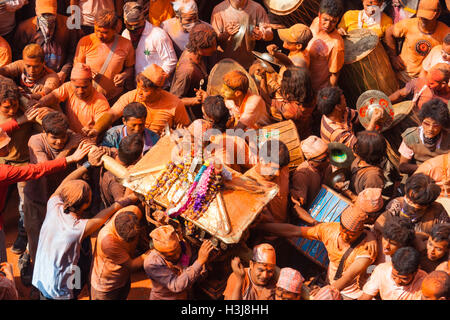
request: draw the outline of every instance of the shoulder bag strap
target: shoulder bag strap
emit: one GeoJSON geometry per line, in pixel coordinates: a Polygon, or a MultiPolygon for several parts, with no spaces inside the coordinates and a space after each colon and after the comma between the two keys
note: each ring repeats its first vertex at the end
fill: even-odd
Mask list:
{"type": "MultiPolygon", "coordinates": [[[[118,43],[119,37],[118,35],[115,35],[115,38],[110,51],[101,68],[99,72],[98,73],[99,75],[103,75],[107,68],[111,60],[118,43]]],[[[98,86],[98,83],[94,81],[93,85],[96,90],[98,86]]]]}
{"type": "Polygon", "coordinates": [[[344,265],[346,260],[349,256],[355,247],[360,244],[360,243],[366,236],[365,232],[363,232],[351,245],[346,251],[342,257],[339,264],[337,271],[334,278],[335,281],[341,278],[343,271],[344,265]]]}

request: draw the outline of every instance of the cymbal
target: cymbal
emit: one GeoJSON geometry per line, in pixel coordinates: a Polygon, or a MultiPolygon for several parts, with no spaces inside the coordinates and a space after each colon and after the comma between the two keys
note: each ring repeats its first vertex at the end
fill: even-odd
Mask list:
{"type": "Polygon", "coordinates": [[[335,142],[332,142],[328,143],[328,148],[329,152],[330,162],[333,166],[340,168],[350,168],[351,165],[355,157],[351,149],[344,144],[343,143],[335,142]]]}
{"type": "Polygon", "coordinates": [[[255,51],[252,51],[253,55],[262,60],[270,63],[276,66],[281,67],[284,65],[280,63],[279,60],[274,57],[273,56],[266,52],[263,53],[255,51]]]}
{"type": "Polygon", "coordinates": [[[381,108],[383,111],[383,117],[378,123],[381,127],[380,132],[384,131],[388,129],[391,125],[394,119],[394,111],[391,103],[387,95],[382,92],[378,90],[368,90],[359,96],[356,104],[359,120],[361,124],[364,128],[367,128],[370,122],[373,112],[377,108],[381,108]]]}

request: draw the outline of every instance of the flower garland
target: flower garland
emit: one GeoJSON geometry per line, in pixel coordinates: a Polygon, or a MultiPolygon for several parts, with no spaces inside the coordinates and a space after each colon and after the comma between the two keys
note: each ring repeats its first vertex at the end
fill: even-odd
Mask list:
{"type": "Polygon", "coordinates": [[[196,175],[192,184],[188,188],[191,162],[187,158],[184,162],[177,164],[171,161],[166,166],[165,171],[163,171],[147,194],[146,199],[150,204],[153,203],[155,198],[159,196],[164,196],[167,192],[167,198],[172,206],[177,202],[176,206],[171,208],[167,213],[171,218],[175,218],[180,215],[192,221],[185,220],[186,232],[192,235],[194,227],[193,220],[198,220],[207,210],[220,188],[222,182],[222,178],[221,174],[215,174],[214,165],[209,163],[208,161],[204,163],[196,175]]]}
{"type": "MultiPolygon", "coordinates": [[[[220,188],[222,181],[221,175],[215,174],[213,164],[208,169],[208,171],[204,173],[204,177],[203,182],[200,187],[195,197],[194,205],[185,213],[185,216],[191,220],[197,220],[206,212],[209,207],[210,203],[212,202],[220,188]]],[[[188,234],[191,233],[192,235],[194,226],[192,222],[185,220],[185,224],[188,234]]]]}

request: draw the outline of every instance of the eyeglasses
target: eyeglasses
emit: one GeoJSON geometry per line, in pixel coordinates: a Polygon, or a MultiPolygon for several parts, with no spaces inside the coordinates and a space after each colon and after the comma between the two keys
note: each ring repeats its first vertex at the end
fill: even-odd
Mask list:
{"type": "Polygon", "coordinates": [[[314,159],[310,159],[307,161],[312,161],[318,163],[323,163],[327,161],[328,160],[328,156],[326,156],[324,157],[319,159],[315,158],[314,159]]]}

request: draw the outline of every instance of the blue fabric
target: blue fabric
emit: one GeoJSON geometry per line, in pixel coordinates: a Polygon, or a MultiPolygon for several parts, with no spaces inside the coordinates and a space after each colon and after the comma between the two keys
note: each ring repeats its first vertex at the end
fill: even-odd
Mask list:
{"type": "MultiPolygon", "coordinates": [[[[106,147],[119,149],[119,145],[121,140],[127,135],[126,125],[119,125],[111,128],[106,132],[101,145],[106,147]]],[[[156,144],[159,139],[159,135],[145,127],[144,132],[144,144],[143,153],[145,154],[150,148],[156,144]]]]}

